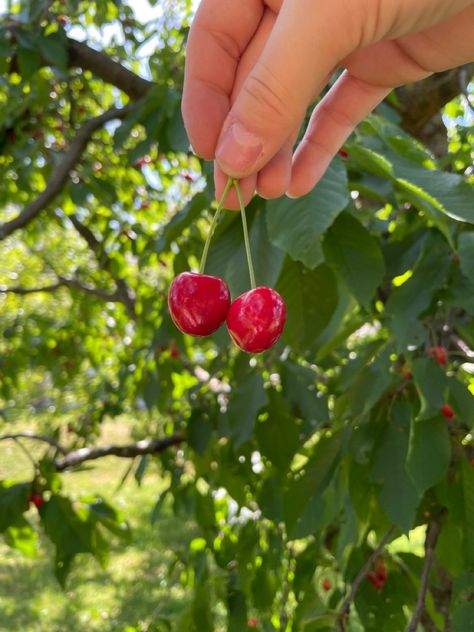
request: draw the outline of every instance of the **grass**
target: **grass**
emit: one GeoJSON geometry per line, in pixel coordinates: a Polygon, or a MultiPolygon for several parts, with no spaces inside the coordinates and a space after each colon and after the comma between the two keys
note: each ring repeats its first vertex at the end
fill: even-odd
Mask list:
{"type": "MultiPolygon", "coordinates": [[[[147,474],[139,488],[132,476],[118,492],[117,485],[129,462],[112,457],[108,457],[95,462],[89,470],[63,475],[64,489],[70,495],[99,494],[116,507],[123,510],[133,529],[134,537],[131,545],[113,544],[109,565],[105,570],[90,556],[77,556],[65,592],[60,588],[52,573],[52,547],[46,542],[41,542],[36,559],[28,559],[8,547],[0,540],[0,630],[30,632],[125,631],[128,626],[140,626],[144,630],[160,616],[168,616],[174,620],[187,604],[187,595],[174,578],[168,577],[168,567],[173,558],[172,550],[179,549],[189,538],[193,531],[192,525],[184,524],[165,507],[157,523],[151,526],[150,514],[164,483],[156,473],[147,474]]],[[[10,443],[0,443],[0,478],[27,480],[32,478],[32,465],[17,445],[10,443]]],[[[128,429],[125,423],[117,424],[105,424],[101,442],[127,442],[128,429]]],[[[36,509],[30,509],[33,518],[36,509]]]]}

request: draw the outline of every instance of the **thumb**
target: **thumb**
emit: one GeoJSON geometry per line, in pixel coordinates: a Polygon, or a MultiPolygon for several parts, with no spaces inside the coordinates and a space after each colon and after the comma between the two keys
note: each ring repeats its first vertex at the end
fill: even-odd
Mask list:
{"type": "Polygon", "coordinates": [[[237,178],[241,178],[257,172],[268,163],[301,125],[309,105],[325,84],[328,76],[339,61],[352,51],[350,29],[354,32],[353,21],[347,19],[347,3],[340,0],[285,0],[283,4],[271,34],[258,60],[244,82],[223,125],[216,150],[216,159],[219,166],[227,175],[237,178]]]}

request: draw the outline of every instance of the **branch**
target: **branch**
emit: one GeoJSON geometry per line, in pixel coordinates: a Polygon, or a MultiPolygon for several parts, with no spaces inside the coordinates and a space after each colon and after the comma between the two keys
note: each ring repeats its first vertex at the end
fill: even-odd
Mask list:
{"type": "Polygon", "coordinates": [[[22,295],[22,296],[37,293],[49,293],[54,292],[64,287],[75,289],[92,295],[98,297],[107,302],[121,302],[121,299],[117,293],[109,293],[99,288],[89,286],[76,279],[59,276],[59,281],[51,285],[33,288],[27,288],[19,286],[12,287],[0,286],[0,293],[22,295]]]}
{"type": "Polygon", "coordinates": [[[385,534],[376,549],[371,554],[356,576],[352,584],[350,592],[344,601],[339,611],[337,619],[338,619],[339,630],[342,632],[345,630],[345,621],[350,610],[351,605],[359,588],[376,559],[379,557],[382,551],[391,538],[397,527],[392,526],[385,534]]]}
{"type": "Polygon", "coordinates": [[[132,319],[136,319],[135,298],[132,291],[128,286],[124,279],[114,277],[111,271],[112,267],[112,263],[110,259],[103,249],[102,244],[95,236],[93,232],[79,220],[75,213],[68,216],[74,227],[86,242],[95,255],[101,268],[113,276],[116,286],[116,292],[117,300],[123,303],[132,319]]]}
{"type": "Polygon", "coordinates": [[[25,438],[30,439],[37,441],[46,443],[55,448],[59,453],[66,455],[68,451],[63,447],[55,440],[43,435],[39,435],[26,431],[24,432],[12,433],[0,436],[0,441],[8,440],[12,440],[16,441],[21,438],[25,438]]]}
{"type": "Polygon", "coordinates": [[[104,53],[96,50],[90,47],[86,44],[68,37],[69,66],[78,66],[84,70],[88,70],[105,82],[114,85],[128,95],[132,100],[136,100],[145,96],[154,84],[129,70],[104,53]]]}
{"type": "Polygon", "coordinates": [[[178,433],[162,439],[149,439],[140,441],[136,443],[123,446],[116,446],[112,445],[94,448],[83,448],[69,452],[61,459],[55,461],[55,466],[57,471],[61,472],[67,469],[81,464],[87,461],[94,460],[108,456],[116,456],[122,458],[132,458],[149,454],[159,454],[169,447],[181,443],[185,438],[183,434],[178,433]]]}
{"type": "Polygon", "coordinates": [[[420,585],[420,589],[417,602],[413,616],[405,632],[416,632],[419,623],[421,619],[424,608],[425,600],[428,589],[430,571],[434,560],[434,553],[441,527],[441,515],[438,515],[429,525],[427,530],[425,542],[425,558],[420,585]]]}
{"type": "Polygon", "coordinates": [[[447,151],[447,137],[446,128],[441,118],[440,111],[446,104],[462,92],[461,81],[468,82],[474,75],[474,62],[457,68],[433,75],[422,81],[397,88],[396,93],[398,104],[397,110],[401,115],[401,127],[426,145],[437,156],[445,155],[447,151]]]}
{"type": "Polygon", "coordinates": [[[90,119],[83,124],[71,143],[61,162],[53,174],[44,191],[15,218],[0,225],[0,242],[15,231],[26,226],[42,212],[63,189],[69,178],[70,173],[79,162],[94,132],[111,120],[125,118],[136,105],[132,104],[122,108],[113,108],[96,117],[90,119]]]}

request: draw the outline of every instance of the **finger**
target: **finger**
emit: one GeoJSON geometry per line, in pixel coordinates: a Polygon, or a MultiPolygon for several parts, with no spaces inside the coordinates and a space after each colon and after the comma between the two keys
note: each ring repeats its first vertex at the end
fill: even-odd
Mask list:
{"type": "Polygon", "coordinates": [[[323,87],[325,78],[332,68],[356,46],[354,35],[357,28],[354,15],[349,19],[350,11],[341,11],[339,4],[348,4],[340,0],[317,2],[313,0],[287,0],[283,5],[274,25],[273,30],[258,61],[246,79],[225,122],[216,152],[216,158],[224,172],[235,177],[242,177],[258,171],[273,158],[302,119],[314,93],[323,87]]]}
{"type": "Polygon", "coordinates": [[[271,199],[279,197],[285,193],[289,186],[291,178],[291,172],[293,148],[292,143],[287,142],[257,175],[257,185],[256,189],[258,194],[265,199],[271,199]]]}
{"type": "Polygon", "coordinates": [[[197,154],[207,159],[213,159],[218,136],[230,107],[230,97],[239,60],[256,30],[263,15],[263,0],[202,0],[196,15],[188,38],[182,104],[183,118],[190,142],[197,154]]]}
{"type": "MultiPolygon", "coordinates": [[[[256,175],[252,175],[250,176],[239,180],[239,185],[245,205],[247,205],[251,200],[255,192],[257,179],[256,175]]],[[[214,179],[216,195],[216,199],[219,200],[222,195],[228,179],[228,175],[224,174],[217,164],[214,165],[214,179]]],[[[240,210],[239,201],[234,187],[232,187],[227,195],[224,207],[229,210],[240,210]]]]}
{"type": "Polygon", "coordinates": [[[298,197],[309,192],[325,172],[331,160],[356,126],[360,122],[383,100],[390,90],[386,87],[374,86],[352,76],[349,72],[345,71],[327,94],[316,107],[312,115],[305,135],[294,156],[291,181],[287,194],[292,197],[298,197]]]}

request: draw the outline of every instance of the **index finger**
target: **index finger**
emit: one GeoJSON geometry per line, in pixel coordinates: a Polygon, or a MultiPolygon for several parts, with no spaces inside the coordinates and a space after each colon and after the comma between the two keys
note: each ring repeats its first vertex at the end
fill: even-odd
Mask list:
{"type": "Polygon", "coordinates": [[[257,29],[264,12],[264,0],[202,0],[192,25],[187,44],[182,110],[185,126],[190,141],[197,154],[208,160],[213,159],[218,138],[224,121],[230,109],[230,101],[239,60],[257,29]]]}

